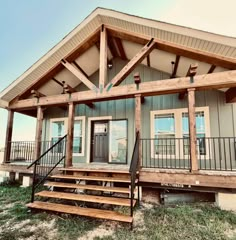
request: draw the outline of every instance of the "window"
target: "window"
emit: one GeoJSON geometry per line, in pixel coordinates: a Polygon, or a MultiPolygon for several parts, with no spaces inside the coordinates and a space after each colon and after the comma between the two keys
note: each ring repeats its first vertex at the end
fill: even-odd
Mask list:
{"type": "MultiPolygon", "coordinates": [[[[76,156],[83,156],[84,154],[84,145],[85,141],[84,137],[85,131],[85,117],[75,117],[74,124],[74,130],[73,149],[73,155],[76,156]]],[[[59,118],[55,119],[51,119],[50,126],[50,142],[51,140],[53,144],[56,142],[66,134],[67,128],[67,118],[59,118]]],[[[59,148],[58,148],[57,152],[61,152],[62,151],[61,147],[59,148]]]]}
{"type": "Polygon", "coordinates": [[[155,140],[155,154],[162,154],[170,155],[175,154],[175,139],[174,141],[175,135],[175,117],[173,113],[169,113],[171,114],[159,114],[155,115],[154,120],[154,138],[158,140],[155,140]]]}
{"type": "Polygon", "coordinates": [[[127,137],[128,121],[126,120],[110,120],[109,123],[109,130],[110,132],[109,137],[109,141],[110,151],[109,149],[110,157],[110,162],[115,163],[126,163],[127,161],[127,137]]]}
{"type": "MultiPolygon", "coordinates": [[[[151,138],[154,138],[151,148],[151,152],[157,156],[160,155],[173,155],[178,156],[189,155],[190,151],[189,140],[189,130],[188,113],[188,109],[172,109],[174,110],[169,110],[151,111],[151,138]]],[[[195,112],[196,120],[197,146],[197,151],[198,155],[206,155],[207,151],[206,147],[205,138],[210,136],[209,121],[209,107],[200,107],[196,109],[196,114],[195,112]]]]}

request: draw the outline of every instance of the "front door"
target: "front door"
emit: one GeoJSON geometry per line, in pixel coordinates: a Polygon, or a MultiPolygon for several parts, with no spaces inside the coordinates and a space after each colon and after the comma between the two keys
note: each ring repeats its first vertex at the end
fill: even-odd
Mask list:
{"type": "Polygon", "coordinates": [[[92,121],[91,142],[91,162],[106,163],[108,162],[109,140],[108,142],[109,134],[109,132],[108,121],[94,121],[93,123],[92,121]]]}

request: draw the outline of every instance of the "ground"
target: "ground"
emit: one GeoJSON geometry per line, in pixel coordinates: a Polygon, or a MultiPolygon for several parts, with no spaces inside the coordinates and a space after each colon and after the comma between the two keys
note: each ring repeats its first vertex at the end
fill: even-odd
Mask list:
{"type": "MultiPolygon", "coordinates": [[[[111,240],[115,239],[120,240],[148,239],[153,240],[172,240],[177,239],[200,240],[202,239],[207,240],[236,239],[236,214],[231,212],[223,211],[209,204],[202,204],[170,206],[163,206],[144,203],[135,209],[134,227],[132,232],[128,225],[114,222],[104,221],[100,221],[76,216],[60,215],[42,213],[32,214],[24,205],[30,200],[31,188],[20,188],[19,186],[8,184],[4,184],[0,186],[0,240],[58,240],[93,240],[111,240]]],[[[127,211],[124,209],[117,209],[120,211],[127,211]]]]}

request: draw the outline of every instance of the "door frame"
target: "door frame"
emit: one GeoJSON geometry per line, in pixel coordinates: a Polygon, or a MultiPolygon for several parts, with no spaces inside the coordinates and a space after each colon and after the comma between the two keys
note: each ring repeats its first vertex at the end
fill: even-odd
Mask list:
{"type": "MultiPolygon", "coordinates": [[[[91,125],[93,121],[112,120],[112,116],[102,116],[100,117],[89,117],[88,120],[88,124],[87,141],[87,161],[85,162],[90,163],[91,163],[90,158],[91,160],[91,129],[92,131],[91,125]]],[[[108,162],[110,162],[110,153],[109,155],[108,162]]]]}

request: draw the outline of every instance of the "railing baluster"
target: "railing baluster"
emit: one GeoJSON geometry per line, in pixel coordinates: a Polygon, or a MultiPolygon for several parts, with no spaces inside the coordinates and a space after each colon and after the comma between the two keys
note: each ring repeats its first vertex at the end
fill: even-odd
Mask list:
{"type": "Polygon", "coordinates": [[[231,148],[231,142],[229,137],[228,140],[229,151],[230,159],[230,169],[232,172],[232,161],[231,148]]]}

